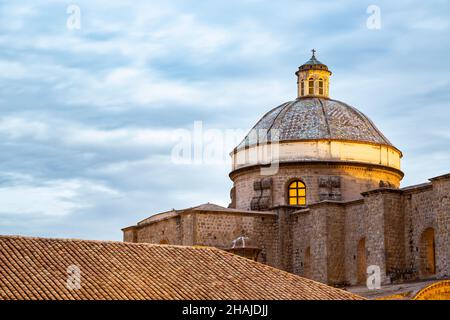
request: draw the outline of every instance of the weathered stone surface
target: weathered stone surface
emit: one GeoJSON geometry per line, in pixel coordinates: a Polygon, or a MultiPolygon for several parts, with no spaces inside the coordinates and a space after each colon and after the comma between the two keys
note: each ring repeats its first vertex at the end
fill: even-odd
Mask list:
{"type": "MultiPolygon", "coordinates": [[[[281,164],[276,175],[272,176],[272,183],[271,192],[267,192],[263,195],[271,196],[271,207],[279,206],[288,204],[286,192],[289,182],[295,179],[299,179],[305,184],[307,188],[306,192],[307,204],[312,204],[324,200],[352,201],[361,198],[361,193],[368,190],[378,188],[380,180],[389,181],[398,188],[401,179],[400,175],[389,170],[368,165],[362,165],[334,163],[309,163],[307,164],[300,163],[287,165],[281,164]],[[320,187],[321,183],[325,183],[326,187],[320,187]],[[326,177],[326,182],[321,181],[326,177]]],[[[264,178],[259,168],[255,167],[232,175],[235,191],[235,196],[234,201],[237,208],[245,210],[253,210],[251,204],[253,198],[262,196],[261,190],[254,190],[254,181],[260,181],[264,178]]],[[[261,208],[257,210],[266,210],[261,208]]]]}
{"type": "Polygon", "coordinates": [[[316,61],[313,54],[312,60],[301,67],[297,73],[298,77],[299,98],[281,105],[267,112],[245,138],[232,152],[232,170],[230,174],[233,184],[230,208],[207,204],[183,210],[175,210],[150,217],[131,227],[124,229],[124,241],[210,246],[227,249],[235,238],[243,236],[252,240],[260,251],[258,260],[287,271],[333,285],[353,285],[366,282],[367,265],[375,265],[380,267],[382,284],[431,277],[450,277],[450,174],[430,179],[431,183],[398,189],[403,175],[400,164],[402,155],[363,113],[345,103],[327,98],[330,72],[326,66],[316,61]],[[306,187],[293,191],[291,198],[303,206],[289,206],[289,184],[298,180],[306,187]],[[276,169],[268,177],[266,169],[275,164],[276,169]],[[268,145],[278,152],[267,152],[268,145]],[[306,191],[306,205],[302,205],[306,191]]]}
{"type": "Polygon", "coordinates": [[[305,98],[285,103],[269,111],[253,128],[237,148],[241,148],[254,145],[258,142],[257,139],[270,141],[270,130],[278,131],[280,141],[322,139],[330,139],[360,141],[380,144],[391,145],[389,141],[375,126],[366,116],[356,109],[342,102],[336,100],[319,98],[305,98]],[[267,137],[261,137],[262,132],[267,132],[267,137]]]}
{"type": "MultiPolygon", "coordinates": [[[[430,276],[420,273],[424,263],[428,263],[427,251],[432,244],[423,241],[423,235],[426,230],[432,229],[434,233],[435,259],[435,277],[443,278],[450,277],[450,175],[432,179],[431,183],[400,189],[385,188],[375,189],[363,193],[360,199],[352,201],[326,201],[312,204],[303,209],[293,206],[280,205],[272,208],[270,212],[249,211],[238,209],[229,209],[209,204],[184,210],[168,212],[145,220],[135,226],[124,229],[124,241],[210,246],[226,249],[230,246],[233,240],[242,235],[250,238],[261,251],[258,257],[258,261],[322,282],[334,285],[357,285],[361,270],[360,261],[365,261],[366,265],[377,265],[381,268],[382,283],[386,284],[411,280],[424,279],[430,276]],[[358,248],[359,243],[365,243],[362,253],[358,248]],[[366,256],[361,260],[361,254],[366,256]]],[[[311,185],[306,175],[302,177],[307,186],[311,185]]],[[[273,182],[276,187],[278,178],[274,178],[273,182]]],[[[320,175],[316,177],[318,189],[320,175]]],[[[254,184],[249,184],[252,190],[254,184]]]]}

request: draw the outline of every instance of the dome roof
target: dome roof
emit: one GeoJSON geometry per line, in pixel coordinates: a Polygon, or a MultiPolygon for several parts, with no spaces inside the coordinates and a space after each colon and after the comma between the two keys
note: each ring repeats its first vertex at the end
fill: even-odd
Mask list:
{"type": "Polygon", "coordinates": [[[341,140],[374,143],[384,145],[393,146],[390,142],[376,127],[369,118],[355,108],[337,100],[317,98],[304,98],[293,101],[287,102],[271,110],[263,116],[239,145],[236,149],[240,149],[246,146],[251,146],[257,144],[257,136],[259,136],[259,141],[264,141],[263,137],[270,141],[270,130],[274,129],[278,129],[279,137],[279,141],[318,140],[341,140]]]}
{"type": "Polygon", "coordinates": [[[328,67],[324,64],[321,62],[317,60],[315,56],[312,56],[312,58],[304,64],[299,67],[299,70],[316,69],[320,69],[327,70],[328,72],[328,67]]]}

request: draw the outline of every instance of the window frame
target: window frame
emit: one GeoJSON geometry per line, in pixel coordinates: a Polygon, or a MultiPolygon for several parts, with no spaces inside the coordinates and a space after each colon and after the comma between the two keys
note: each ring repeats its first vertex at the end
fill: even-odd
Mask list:
{"type": "Polygon", "coordinates": [[[315,88],[314,87],[315,83],[314,78],[312,78],[312,77],[308,79],[308,95],[314,95],[315,88]]]}
{"type": "Polygon", "coordinates": [[[287,185],[287,192],[286,196],[288,205],[301,206],[305,206],[307,202],[307,189],[306,184],[302,181],[298,179],[293,179],[295,180],[290,180],[287,185]],[[291,195],[291,191],[295,191],[295,195],[291,195]],[[296,200],[291,202],[291,199],[295,199],[296,200]],[[304,191],[302,192],[299,191],[304,191]]]}
{"type": "Polygon", "coordinates": [[[324,81],[321,77],[318,81],[318,94],[320,95],[324,95],[324,81]]]}

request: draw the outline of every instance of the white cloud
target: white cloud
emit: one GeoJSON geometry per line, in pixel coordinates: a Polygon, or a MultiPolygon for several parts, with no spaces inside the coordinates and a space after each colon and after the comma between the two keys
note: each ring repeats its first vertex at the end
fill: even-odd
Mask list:
{"type": "Polygon", "coordinates": [[[18,173],[1,172],[0,176],[9,179],[14,176],[13,184],[8,184],[0,186],[0,202],[1,204],[0,213],[21,215],[32,214],[39,214],[43,216],[67,216],[79,210],[89,208],[95,205],[97,199],[107,197],[113,198],[121,196],[119,192],[99,182],[81,179],[40,180],[31,176],[18,173]]]}
{"type": "MultiPolygon", "coordinates": [[[[56,0],[27,2],[9,1],[0,11],[0,79],[2,116],[0,120],[0,133],[5,150],[2,170],[10,171],[0,176],[0,219],[11,212],[24,220],[30,215],[46,217],[47,224],[33,223],[33,233],[59,228],[62,221],[90,233],[92,238],[98,237],[98,227],[86,227],[115,213],[117,223],[112,230],[120,234],[119,227],[136,222],[137,216],[177,206],[182,207],[209,201],[227,204],[230,181],[227,175],[230,166],[174,166],[167,151],[176,125],[197,117],[222,128],[241,127],[247,131],[266,111],[286,100],[295,98],[296,85],[293,73],[300,62],[306,61],[312,46],[319,50],[319,59],[327,63],[333,72],[332,96],[355,105],[368,114],[405,154],[404,164],[407,184],[421,181],[448,167],[448,155],[430,140],[448,138],[446,105],[444,92],[448,86],[446,58],[448,22],[441,7],[408,1],[407,5],[381,1],[382,30],[370,32],[365,26],[366,6],[355,0],[343,4],[337,1],[302,1],[264,2],[252,0],[238,2],[196,3],[192,6],[186,1],[163,2],[114,0],[76,0],[82,12],[82,29],[70,32],[66,27],[66,5],[56,0]],[[75,223],[66,216],[78,213],[88,219],[75,223]],[[424,169],[423,153],[431,156],[434,164],[424,169]],[[441,97],[430,98],[437,86],[441,87],[441,97]],[[157,122],[157,117],[164,117],[164,122],[153,128],[147,124],[157,122]]],[[[23,225],[19,223],[15,228],[21,234],[23,225]]]]}
{"type": "Polygon", "coordinates": [[[4,137],[6,136],[12,139],[20,139],[24,138],[40,140],[46,140],[49,136],[49,132],[47,124],[42,122],[19,117],[5,117],[0,119],[0,132],[4,137]]]}
{"type": "Polygon", "coordinates": [[[61,138],[64,144],[69,145],[84,145],[89,146],[118,148],[125,147],[146,147],[146,148],[158,146],[163,147],[170,143],[174,137],[172,129],[147,129],[129,128],[106,130],[73,125],[65,130],[63,130],[61,138]]]}
{"type": "Polygon", "coordinates": [[[290,95],[294,90],[281,84],[277,79],[270,79],[249,77],[236,79],[217,79],[214,83],[201,80],[193,81],[179,79],[167,78],[159,72],[150,68],[144,69],[134,66],[112,68],[103,72],[97,72],[38,61],[33,63],[15,62],[0,60],[0,65],[8,66],[5,73],[0,73],[0,80],[8,81],[12,79],[19,81],[34,80],[52,90],[61,105],[76,106],[81,105],[99,108],[105,112],[121,112],[137,108],[143,108],[154,109],[169,105],[175,109],[187,105],[192,109],[227,108],[233,105],[265,105],[269,101],[278,101],[281,97],[290,95]]]}
{"type": "Polygon", "coordinates": [[[36,13],[36,5],[24,3],[10,3],[7,5],[3,3],[2,6],[2,10],[0,10],[0,29],[10,31],[17,31],[23,29],[26,25],[26,21],[36,13]]]}
{"type": "Polygon", "coordinates": [[[2,60],[4,61],[0,61],[0,67],[1,73],[0,77],[6,79],[21,79],[26,77],[27,75],[27,69],[24,65],[19,62],[15,61],[8,61],[2,60]]]}
{"type": "Polygon", "coordinates": [[[5,117],[0,119],[0,133],[3,137],[3,141],[11,140],[12,141],[22,140],[39,142],[52,141],[53,145],[60,145],[65,148],[69,148],[88,147],[94,150],[98,148],[108,148],[112,149],[123,148],[137,148],[150,151],[149,148],[158,147],[170,147],[170,145],[179,142],[180,137],[180,133],[177,129],[168,127],[159,129],[132,127],[123,127],[116,129],[104,129],[86,125],[73,121],[55,118],[51,119],[41,119],[33,113],[26,115],[14,115],[5,117]]]}
{"type": "Polygon", "coordinates": [[[413,29],[417,29],[429,31],[441,31],[448,30],[450,25],[449,21],[439,17],[432,17],[434,18],[429,18],[419,21],[413,23],[412,26],[413,29]]]}

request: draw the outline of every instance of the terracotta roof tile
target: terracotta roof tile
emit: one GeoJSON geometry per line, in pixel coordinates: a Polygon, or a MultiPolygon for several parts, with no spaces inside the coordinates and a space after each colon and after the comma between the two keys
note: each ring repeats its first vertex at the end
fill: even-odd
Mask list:
{"type": "Polygon", "coordinates": [[[357,295],[288,273],[215,248],[174,246],[134,243],[36,238],[9,236],[0,236],[0,299],[150,299],[154,300],[169,299],[291,299],[362,299],[357,295]],[[81,289],[71,290],[67,286],[67,268],[72,265],[79,266],[81,273],[81,289]]]}

